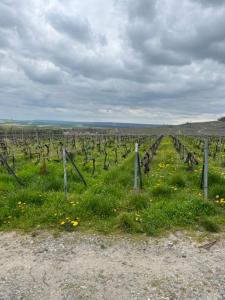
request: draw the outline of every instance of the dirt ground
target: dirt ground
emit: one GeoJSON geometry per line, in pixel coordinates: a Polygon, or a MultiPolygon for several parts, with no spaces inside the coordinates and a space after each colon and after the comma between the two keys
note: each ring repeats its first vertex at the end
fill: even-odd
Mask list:
{"type": "Polygon", "coordinates": [[[22,235],[15,233],[0,233],[0,299],[39,299],[44,300],[71,299],[124,299],[155,299],[211,299],[225,299],[225,236],[221,235],[212,236],[200,242],[196,238],[191,238],[186,234],[179,232],[163,238],[151,238],[107,237],[90,234],[73,233],[63,234],[56,238],[45,232],[40,232],[36,234],[22,235]]]}

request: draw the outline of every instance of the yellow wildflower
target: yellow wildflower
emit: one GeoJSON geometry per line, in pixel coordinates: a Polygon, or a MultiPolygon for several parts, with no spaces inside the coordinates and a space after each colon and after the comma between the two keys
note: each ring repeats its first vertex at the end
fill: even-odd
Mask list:
{"type": "Polygon", "coordinates": [[[73,221],[70,223],[72,223],[74,227],[78,226],[79,222],[77,221],[73,221]]]}

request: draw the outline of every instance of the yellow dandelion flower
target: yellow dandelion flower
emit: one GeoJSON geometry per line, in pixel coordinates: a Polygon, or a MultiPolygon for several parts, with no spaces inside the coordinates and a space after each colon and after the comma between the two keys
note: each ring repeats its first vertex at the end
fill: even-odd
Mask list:
{"type": "Polygon", "coordinates": [[[72,223],[74,227],[78,226],[79,222],[77,221],[73,221],[70,223],[72,223]]]}

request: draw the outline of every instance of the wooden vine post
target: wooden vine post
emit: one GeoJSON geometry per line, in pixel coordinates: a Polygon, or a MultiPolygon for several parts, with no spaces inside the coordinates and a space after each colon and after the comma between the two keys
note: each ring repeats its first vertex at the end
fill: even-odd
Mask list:
{"type": "Polygon", "coordinates": [[[209,138],[205,137],[204,144],[204,187],[203,185],[204,189],[204,199],[207,200],[208,198],[208,139],[209,138]]]}
{"type": "Polygon", "coordinates": [[[219,140],[219,144],[218,148],[219,152],[219,162],[221,166],[222,162],[222,136],[220,136],[219,140]]]}
{"type": "Polygon", "coordinates": [[[64,146],[63,148],[63,160],[64,176],[64,191],[65,199],[67,199],[67,163],[66,154],[66,150],[64,146]]]}
{"type": "Polygon", "coordinates": [[[137,189],[138,187],[138,166],[137,162],[138,150],[138,145],[136,142],[135,147],[135,159],[134,174],[134,189],[137,189]]]}
{"type": "Polygon", "coordinates": [[[134,175],[134,189],[138,189],[142,188],[142,184],[141,169],[140,163],[139,150],[139,146],[137,142],[135,145],[135,158],[134,175]]]}
{"type": "Polygon", "coordinates": [[[37,128],[36,130],[36,140],[38,146],[39,144],[39,133],[37,128]]]}

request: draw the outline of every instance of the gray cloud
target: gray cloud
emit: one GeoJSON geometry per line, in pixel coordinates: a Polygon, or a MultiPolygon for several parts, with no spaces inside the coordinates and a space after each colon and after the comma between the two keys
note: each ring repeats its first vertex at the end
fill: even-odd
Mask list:
{"type": "Polygon", "coordinates": [[[9,6],[3,3],[0,3],[0,10],[1,14],[0,23],[0,28],[11,28],[16,26],[19,21],[19,20],[15,11],[11,9],[10,8],[9,6]]]}
{"type": "Polygon", "coordinates": [[[192,0],[195,2],[199,3],[204,6],[219,6],[224,5],[224,1],[222,0],[212,0],[214,1],[210,0],[192,0]]]}
{"type": "Polygon", "coordinates": [[[154,18],[155,12],[155,8],[156,0],[149,1],[147,0],[138,0],[140,1],[133,0],[129,0],[127,4],[129,6],[128,13],[130,20],[139,19],[150,21],[148,20],[154,18]]]}
{"type": "Polygon", "coordinates": [[[225,112],[225,3],[221,1],[186,0],[182,1],[174,0],[111,0],[107,1],[101,0],[68,0],[64,1],[54,0],[15,1],[2,0],[0,6],[0,117],[61,119],[76,120],[103,120],[157,123],[177,123],[190,120],[198,120],[215,119],[225,112]]]}
{"type": "Polygon", "coordinates": [[[59,84],[61,81],[62,76],[61,75],[60,70],[55,67],[54,65],[47,62],[40,61],[36,61],[34,62],[29,60],[27,61],[25,60],[20,63],[20,65],[25,73],[29,79],[35,82],[37,82],[48,85],[51,84],[59,84]]]}
{"type": "Polygon", "coordinates": [[[2,48],[6,48],[10,45],[9,44],[8,40],[4,32],[2,31],[0,31],[0,49],[2,48]]]}
{"type": "Polygon", "coordinates": [[[48,19],[53,27],[60,32],[61,32],[67,35],[73,39],[82,43],[86,43],[91,41],[93,37],[92,38],[92,33],[88,20],[79,16],[67,16],[59,14],[53,13],[51,13],[48,17],[48,19]]]}

